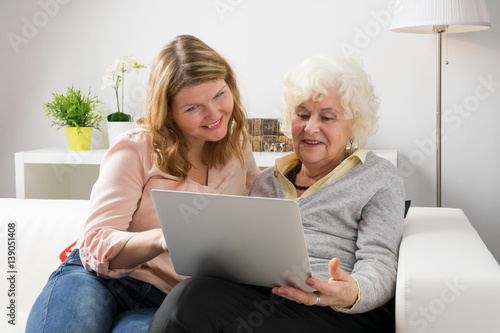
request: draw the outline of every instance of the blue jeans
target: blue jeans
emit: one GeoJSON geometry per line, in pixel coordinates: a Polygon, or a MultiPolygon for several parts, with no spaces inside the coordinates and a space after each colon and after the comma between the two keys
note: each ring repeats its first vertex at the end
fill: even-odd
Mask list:
{"type": "Polygon", "coordinates": [[[93,272],[86,271],[80,260],[79,251],[75,249],[50,277],[46,285],[32,307],[28,319],[26,329],[27,333],[35,332],[39,333],[66,332],[76,333],[81,332],[147,332],[152,318],[164,299],[166,295],[150,284],[128,277],[117,279],[102,279],[93,272]]]}

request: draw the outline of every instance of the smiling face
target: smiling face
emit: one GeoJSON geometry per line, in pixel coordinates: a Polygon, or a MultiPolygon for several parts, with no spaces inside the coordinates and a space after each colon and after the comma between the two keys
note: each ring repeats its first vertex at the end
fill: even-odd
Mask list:
{"type": "Polygon", "coordinates": [[[203,146],[205,142],[209,141],[213,142],[221,140],[227,134],[229,120],[233,110],[233,97],[231,91],[224,80],[220,79],[218,80],[210,81],[197,85],[183,87],[174,98],[172,104],[172,115],[175,123],[184,134],[187,141],[190,146],[203,146]]]}
{"type": "Polygon", "coordinates": [[[346,144],[351,139],[351,120],[344,118],[344,110],[341,104],[341,100],[337,93],[336,89],[330,88],[326,97],[320,101],[307,100],[295,108],[292,115],[291,131],[295,152],[304,165],[309,169],[313,169],[323,172],[333,170],[345,157],[346,144]]]}

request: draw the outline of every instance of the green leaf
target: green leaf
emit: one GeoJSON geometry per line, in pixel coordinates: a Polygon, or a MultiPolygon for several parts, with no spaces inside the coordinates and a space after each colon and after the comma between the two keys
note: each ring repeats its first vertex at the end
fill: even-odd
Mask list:
{"type": "Polygon", "coordinates": [[[52,102],[45,103],[44,105],[46,113],[45,116],[52,119],[53,122],[51,126],[55,126],[59,128],[68,126],[75,127],[93,127],[99,130],[99,125],[104,117],[104,111],[102,108],[103,102],[96,96],[92,96],[90,88],[88,94],[82,95],[81,90],[75,90],[73,86],[67,88],[66,95],[54,93],[52,102]]]}

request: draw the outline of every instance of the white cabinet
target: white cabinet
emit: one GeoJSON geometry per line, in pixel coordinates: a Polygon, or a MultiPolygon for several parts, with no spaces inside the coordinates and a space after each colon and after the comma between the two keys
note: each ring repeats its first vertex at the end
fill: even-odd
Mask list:
{"type": "MultiPolygon", "coordinates": [[[[47,149],[35,150],[15,153],[16,193],[16,198],[57,199],[89,199],[92,187],[99,176],[99,166],[103,156],[107,149],[101,149],[82,151],[71,151],[66,148],[47,149]]],[[[262,168],[273,165],[275,159],[289,153],[255,152],[254,155],[258,166],[262,168]]],[[[373,150],[378,155],[388,159],[397,167],[397,150],[373,150]]]]}
{"type": "Polygon", "coordinates": [[[51,149],[47,149],[28,151],[15,153],[16,193],[16,198],[59,199],[89,199],[92,187],[98,177],[99,171],[99,166],[106,149],[81,151],[71,151],[66,148],[55,148],[51,149]]]}

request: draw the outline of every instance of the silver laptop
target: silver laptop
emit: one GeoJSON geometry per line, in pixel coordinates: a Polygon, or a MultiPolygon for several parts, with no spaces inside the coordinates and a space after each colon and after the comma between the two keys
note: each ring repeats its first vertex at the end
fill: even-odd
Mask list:
{"type": "Polygon", "coordinates": [[[278,285],[292,286],[310,292],[314,290],[304,283],[307,278],[311,277],[311,273],[298,204],[291,200],[172,191],[162,190],[152,190],[151,195],[175,270],[179,275],[196,276],[207,276],[220,278],[246,284],[271,287],[278,285]]]}

